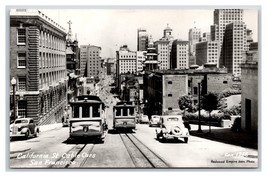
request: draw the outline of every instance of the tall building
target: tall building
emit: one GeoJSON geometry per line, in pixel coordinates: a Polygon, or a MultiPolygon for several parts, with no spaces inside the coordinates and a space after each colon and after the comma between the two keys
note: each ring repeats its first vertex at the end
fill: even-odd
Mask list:
{"type": "Polygon", "coordinates": [[[122,74],[128,73],[128,72],[132,73],[136,73],[136,67],[137,55],[135,51],[131,51],[129,50],[127,45],[123,45],[118,52],[117,50],[116,53],[116,58],[117,64],[116,62],[117,75],[122,74]]]}
{"type": "Polygon", "coordinates": [[[242,61],[243,57],[242,56],[243,53],[248,50],[247,41],[247,39],[246,26],[244,22],[233,22],[233,23],[226,25],[225,33],[222,47],[221,51],[220,62],[220,66],[228,68],[228,72],[231,73],[236,76],[240,76],[241,74],[241,70],[240,65],[242,61]]]}
{"type": "Polygon", "coordinates": [[[167,27],[163,30],[163,37],[154,43],[158,56],[159,65],[159,69],[164,70],[169,69],[170,67],[170,63],[169,65],[170,58],[171,44],[173,40],[172,31],[172,30],[167,23],[167,27]]]}
{"type": "Polygon", "coordinates": [[[189,41],[184,41],[174,40],[172,44],[171,56],[170,61],[170,68],[173,69],[185,69],[189,68],[189,41]]]}
{"type": "Polygon", "coordinates": [[[148,46],[148,35],[146,29],[140,28],[137,30],[137,51],[146,51],[148,46]]]}
{"type": "Polygon", "coordinates": [[[10,12],[10,81],[13,77],[17,82],[9,87],[15,86],[15,93],[10,91],[11,98],[15,94],[15,102],[12,101],[10,110],[16,110],[13,114],[13,119],[19,117],[27,117],[32,118],[40,125],[48,124],[57,122],[61,122],[64,109],[67,103],[66,95],[67,87],[66,64],[66,30],[50,18],[38,10],[28,9],[12,9],[10,12]]]}
{"type": "Polygon", "coordinates": [[[97,77],[99,74],[100,69],[101,71],[101,56],[100,58],[101,51],[101,47],[96,46],[92,45],[88,45],[88,49],[87,54],[88,52],[87,58],[88,56],[87,61],[87,77],[97,77]]]}
{"type": "Polygon", "coordinates": [[[152,70],[159,69],[159,67],[158,54],[154,45],[154,43],[152,37],[153,36],[150,36],[149,41],[149,42],[146,55],[146,59],[144,63],[144,68],[145,66],[144,70],[152,70]]]}
{"type": "Polygon", "coordinates": [[[88,55],[88,50],[87,45],[81,45],[80,48],[80,74],[81,76],[85,76],[87,74],[85,68],[86,70],[86,66],[88,55]]]}
{"type": "Polygon", "coordinates": [[[226,25],[227,25],[234,22],[242,22],[243,20],[243,10],[241,9],[215,9],[214,12],[214,24],[211,28],[211,39],[220,41],[220,45],[222,45],[223,41],[224,33],[225,33],[226,25]]]}
{"type": "Polygon", "coordinates": [[[87,77],[94,77],[98,76],[101,66],[101,59],[100,55],[101,53],[101,47],[96,46],[92,45],[81,45],[80,50],[80,65],[81,75],[87,77]]]}
{"type": "Polygon", "coordinates": [[[209,41],[205,42],[201,42],[196,44],[196,64],[200,66],[206,63],[215,63],[218,68],[219,66],[219,55],[220,57],[219,49],[220,45],[218,41],[209,41]]]}
{"type": "Polygon", "coordinates": [[[189,44],[189,50],[190,56],[195,56],[196,47],[196,43],[198,43],[200,41],[201,37],[201,30],[195,27],[190,29],[189,30],[188,36],[189,44]]]}

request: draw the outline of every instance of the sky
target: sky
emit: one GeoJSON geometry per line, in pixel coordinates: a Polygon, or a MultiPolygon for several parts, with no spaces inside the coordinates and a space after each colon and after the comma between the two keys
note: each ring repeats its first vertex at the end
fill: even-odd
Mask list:
{"type": "MultiPolygon", "coordinates": [[[[213,8],[207,9],[172,8],[158,9],[147,8],[147,9],[142,8],[136,9],[131,8],[107,9],[100,8],[96,9],[90,9],[39,9],[45,14],[57,22],[68,31],[68,23],[69,19],[72,23],[71,27],[73,36],[74,37],[76,33],[80,45],[94,45],[102,47],[101,56],[102,58],[111,57],[115,57],[115,51],[119,49],[119,47],[125,44],[128,45],[129,49],[133,51],[137,50],[137,29],[141,27],[146,29],[149,35],[151,35],[154,41],[159,40],[163,35],[163,30],[168,26],[173,29],[172,33],[175,39],[188,40],[188,30],[193,27],[200,28],[202,32],[210,32],[210,25],[213,25],[213,8]]],[[[244,22],[246,23],[248,28],[253,30],[253,37],[254,41],[258,41],[258,14],[257,9],[244,9],[244,22]]]]}

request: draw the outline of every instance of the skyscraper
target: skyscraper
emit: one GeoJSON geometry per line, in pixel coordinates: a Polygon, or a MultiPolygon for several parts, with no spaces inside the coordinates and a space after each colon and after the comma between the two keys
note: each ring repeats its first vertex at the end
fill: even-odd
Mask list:
{"type": "Polygon", "coordinates": [[[228,72],[232,73],[233,75],[240,76],[241,74],[241,70],[240,65],[242,61],[242,54],[246,51],[248,50],[247,41],[247,35],[246,26],[244,22],[233,22],[233,23],[226,25],[225,33],[222,47],[221,51],[220,64],[221,68],[223,66],[227,68],[228,68],[228,72]]]}
{"type": "Polygon", "coordinates": [[[173,40],[172,31],[172,30],[167,23],[167,27],[163,30],[163,37],[154,43],[155,45],[156,50],[158,54],[159,68],[159,69],[164,70],[169,69],[170,64],[170,58],[171,44],[173,40]]]}
{"type": "Polygon", "coordinates": [[[189,41],[186,41],[174,40],[172,44],[171,56],[170,61],[170,68],[173,69],[185,69],[189,68],[189,41]]]}
{"type": "Polygon", "coordinates": [[[137,51],[146,51],[148,46],[148,35],[146,29],[139,28],[137,31],[137,51]]]}
{"type": "Polygon", "coordinates": [[[188,36],[189,44],[189,50],[190,56],[195,56],[196,48],[196,43],[197,43],[200,41],[201,37],[201,30],[195,27],[190,29],[189,30],[188,36]]]}
{"type": "Polygon", "coordinates": [[[215,9],[214,12],[214,24],[211,28],[211,39],[214,40],[218,40],[220,41],[220,45],[222,45],[224,34],[226,27],[226,25],[235,22],[242,22],[243,20],[243,9],[215,9]]]}

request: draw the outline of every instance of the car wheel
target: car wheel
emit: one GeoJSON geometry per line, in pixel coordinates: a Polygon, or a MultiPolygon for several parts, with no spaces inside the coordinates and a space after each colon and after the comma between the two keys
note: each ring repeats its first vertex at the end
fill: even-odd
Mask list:
{"type": "Polygon", "coordinates": [[[37,129],[35,133],[35,137],[38,137],[39,135],[39,129],[37,129]]]}
{"type": "Polygon", "coordinates": [[[188,137],[186,137],[185,139],[184,137],[184,142],[187,143],[188,143],[188,137]]]}
{"type": "Polygon", "coordinates": [[[25,134],[25,139],[28,139],[30,134],[28,130],[25,134]]]}

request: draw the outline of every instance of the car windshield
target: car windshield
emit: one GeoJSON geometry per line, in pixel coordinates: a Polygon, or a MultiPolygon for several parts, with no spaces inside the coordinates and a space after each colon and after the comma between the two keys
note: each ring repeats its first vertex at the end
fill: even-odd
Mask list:
{"type": "Polygon", "coordinates": [[[28,120],[24,119],[22,120],[17,120],[16,119],[15,124],[25,123],[28,123],[28,120]]]}

